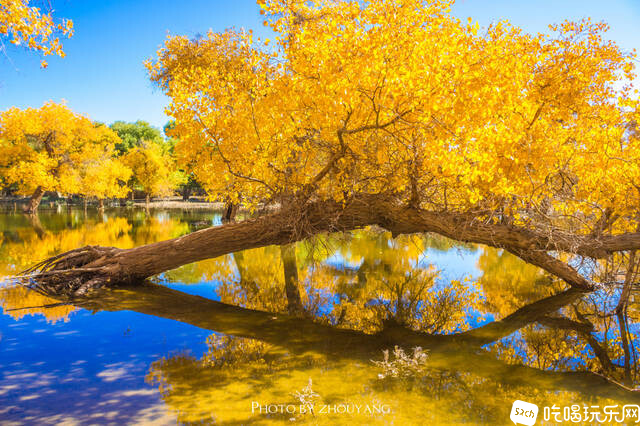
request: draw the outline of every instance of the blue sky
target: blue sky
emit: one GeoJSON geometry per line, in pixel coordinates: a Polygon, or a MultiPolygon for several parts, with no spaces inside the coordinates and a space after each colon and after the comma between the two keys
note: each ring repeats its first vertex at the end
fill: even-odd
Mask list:
{"type": "MultiPolygon", "coordinates": [[[[64,43],[66,59],[48,58],[49,67],[43,70],[39,66],[40,56],[17,49],[9,49],[8,58],[0,53],[0,111],[12,106],[25,107],[38,107],[48,100],[65,100],[73,110],[84,113],[96,120],[109,123],[118,120],[133,121],[143,119],[161,128],[168,120],[163,111],[169,100],[149,83],[142,61],[152,57],[168,33],[193,36],[209,29],[220,30],[231,27],[253,29],[259,36],[266,32],[254,0],[111,0],[107,1],[87,0],[52,0],[57,16],[73,19],[76,34],[64,43]]],[[[636,30],[640,17],[640,0],[458,0],[453,13],[462,18],[471,16],[485,26],[495,20],[505,18],[531,32],[546,31],[547,24],[589,16],[596,20],[606,20],[612,28],[608,36],[627,50],[640,49],[640,32],[636,30]]]]}

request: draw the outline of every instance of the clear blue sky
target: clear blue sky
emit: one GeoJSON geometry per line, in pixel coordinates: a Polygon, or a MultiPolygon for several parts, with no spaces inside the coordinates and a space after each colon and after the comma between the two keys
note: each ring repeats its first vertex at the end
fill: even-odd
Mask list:
{"type": "MultiPolygon", "coordinates": [[[[48,69],[39,69],[39,55],[12,48],[8,53],[10,60],[0,54],[0,111],[12,106],[27,107],[38,107],[48,100],[66,100],[71,109],[89,115],[92,119],[109,123],[118,120],[133,121],[141,119],[161,128],[168,119],[163,113],[168,101],[149,81],[142,63],[146,59],[152,57],[168,33],[192,36],[210,29],[221,30],[231,27],[253,29],[260,35],[266,32],[254,0],[111,0],[107,1],[87,0],[52,0],[56,15],[74,20],[76,34],[64,43],[66,59],[48,57],[48,69]]],[[[596,20],[606,20],[612,28],[609,37],[628,50],[635,48],[640,51],[640,0],[458,0],[453,12],[461,18],[472,17],[485,26],[495,20],[505,18],[531,32],[545,31],[547,24],[589,16],[596,20]]]]}

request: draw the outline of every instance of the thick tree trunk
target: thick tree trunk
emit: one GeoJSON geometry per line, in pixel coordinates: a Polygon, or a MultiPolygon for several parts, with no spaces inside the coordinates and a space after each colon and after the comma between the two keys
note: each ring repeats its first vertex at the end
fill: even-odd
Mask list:
{"type": "Polygon", "coordinates": [[[296,316],[302,316],[304,313],[304,309],[299,289],[299,283],[297,265],[295,251],[295,244],[288,244],[280,246],[283,265],[285,285],[285,291],[288,303],[288,309],[289,315],[296,316]]]}
{"type": "Polygon", "coordinates": [[[98,206],[99,210],[104,210],[104,200],[101,198],[99,198],[98,202],[98,206]]]}
{"type": "Polygon", "coordinates": [[[378,216],[365,203],[357,203],[344,211],[338,203],[314,203],[301,212],[283,211],[251,220],[201,230],[177,238],[126,250],[107,249],[108,254],[101,255],[85,266],[89,268],[105,268],[115,281],[137,281],[186,264],[243,250],[271,245],[280,245],[299,240],[320,232],[349,230],[378,222],[378,216]],[[299,228],[296,223],[304,222],[304,229],[299,228]]]}
{"type": "Polygon", "coordinates": [[[222,218],[222,222],[225,223],[230,223],[235,222],[237,212],[238,208],[238,205],[233,203],[227,203],[225,209],[225,211],[222,218]]]}
{"type": "Polygon", "coordinates": [[[35,190],[26,206],[25,205],[24,212],[28,214],[35,214],[42,199],[45,192],[41,186],[38,186],[35,190]]]}
{"type": "Polygon", "coordinates": [[[150,196],[147,192],[145,199],[146,208],[148,209],[149,208],[150,200],[150,196]]]}
{"type": "Polygon", "coordinates": [[[393,234],[433,232],[463,242],[480,243],[504,249],[560,278],[573,287],[590,290],[595,286],[571,266],[548,252],[564,248],[570,253],[602,255],[621,248],[628,249],[640,246],[640,233],[596,238],[574,234],[572,245],[560,233],[557,239],[550,240],[549,233],[539,235],[527,229],[500,224],[488,224],[467,215],[427,211],[400,205],[380,196],[364,196],[344,204],[327,201],[309,202],[297,208],[294,204],[289,208],[254,219],[201,230],[173,239],[125,250],[105,247],[84,247],[47,260],[29,269],[24,273],[39,273],[34,279],[43,279],[43,285],[54,291],[76,291],[81,294],[93,287],[124,282],[134,282],[186,264],[242,250],[272,245],[288,244],[319,233],[346,231],[370,225],[376,225],[390,230],[393,234]]]}

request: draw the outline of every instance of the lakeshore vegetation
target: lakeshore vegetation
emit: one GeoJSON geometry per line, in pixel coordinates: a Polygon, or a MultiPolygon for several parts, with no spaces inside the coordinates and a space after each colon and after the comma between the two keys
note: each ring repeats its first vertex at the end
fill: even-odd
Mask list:
{"type": "Polygon", "coordinates": [[[25,212],[34,214],[44,194],[49,191],[64,195],[79,195],[85,198],[98,200],[101,207],[103,199],[127,197],[134,190],[142,190],[147,197],[172,195],[180,185],[187,182],[186,174],[178,169],[172,151],[171,140],[166,140],[160,131],[141,121],[133,123],[116,122],[109,126],[94,122],[82,115],[73,112],[66,105],[48,102],[40,108],[11,108],[0,113],[0,175],[5,191],[31,196],[25,207],[25,212]]]}

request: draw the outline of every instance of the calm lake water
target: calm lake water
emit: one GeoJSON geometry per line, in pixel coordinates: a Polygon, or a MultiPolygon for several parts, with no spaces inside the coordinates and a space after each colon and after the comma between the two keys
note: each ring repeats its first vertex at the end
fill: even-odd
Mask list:
{"type": "MultiPolygon", "coordinates": [[[[256,249],[184,266],[138,286],[104,291],[73,303],[57,300],[6,282],[0,288],[0,424],[261,424],[280,423],[339,424],[508,424],[515,399],[538,405],[537,424],[572,423],[564,414],[590,415],[599,410],[600,416],[574,423],[615,423],[624,404],[640,404],[640,397],[628,390],[636,385],[637,304],[632,300],[621,331],[618,317],[612,314],[616,292],[578,294],[507,253],[481,246],[461,245],[439,237],[419,235],[397,237],[373,228],[344,235],[323,236],[296,244],[293,253],[305,318],[288,317],[282,251],[279,246],[256,249]]],[[[0,212],[0,276],[8,277],[51,255],[89,244],[126,248],[163,240],[220,223],[220,214],[207,211],[108,209],[104,212],[62,209],[41,211],[37,219],[10,211],[0,212]]]]}

